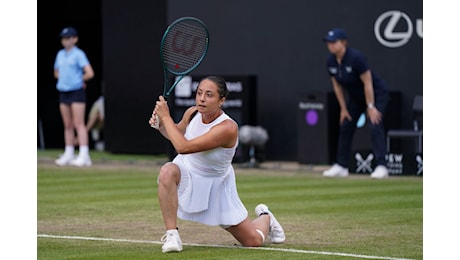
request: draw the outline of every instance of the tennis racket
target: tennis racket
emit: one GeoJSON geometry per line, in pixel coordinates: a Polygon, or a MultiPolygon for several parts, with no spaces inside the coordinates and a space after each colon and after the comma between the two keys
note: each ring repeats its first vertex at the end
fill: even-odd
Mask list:
{"type": "MultiPolygon", "coordinates": [[[[168,26],[162,38],[160,49],[160,56],[164,73],[164,84],[163,97],[167,100],[173,90],[176,86],[185,76],[198,67],[206,55],[209,45],[209,33],[206,25],[200,20],[194,17],[183,17],[176,20],[168,26]],[[171,86],[169,79],[173,76],[175,76],[174,82],[171,86]]],[[[159,125],[159,119],[156,115],[156,124],[151,126],[158,129],[159,125]]]]}

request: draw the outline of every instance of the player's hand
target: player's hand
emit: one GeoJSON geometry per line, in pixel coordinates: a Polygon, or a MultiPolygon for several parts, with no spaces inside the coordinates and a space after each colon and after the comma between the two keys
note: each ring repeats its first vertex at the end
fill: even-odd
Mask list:
{"type": "Polygon", "coordinates": [[[163,96],[160,96],[158,101],[156,101],[156,104],[151,117],[149,121],[150,126],[158,130],[160,126],[163,117],[164,118],[170,116],[169,108],[166,101],[163,96]]]}
{"type": "Polygon", "coordinates": [[[161,119],[170,115],[169,110],[169,106],[168,108],[167,102],[164,98],[163,96],[159,96],[159,100],[157,102],[156,100],[156,105],[154,110],[161,120],[161,119]]]}
{"type": "Polygon", "coordinates": [[[154,110],[150,119],[149,120],[149,125],[153,128],[157,129],[158,130],[160,126],[160,120],[157,114],[156,115],[156,111],[154,110]]]}

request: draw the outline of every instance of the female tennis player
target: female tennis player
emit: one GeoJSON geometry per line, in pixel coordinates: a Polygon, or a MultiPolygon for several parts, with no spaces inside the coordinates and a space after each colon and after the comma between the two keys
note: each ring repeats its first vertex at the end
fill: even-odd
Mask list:
{"type": "Polygon", "coordinates": [[[158,197],[166,230],[166,234],[162,238],[163,243],[162,252],[182,251],[182,244],[177,226],[177,217],[185,220],[197,222],[212,226],[220,226],[233,235],[243,246],[253,247],[262,246],[267,235],[273,243],[282,243],[285,239],[284,230],[265,204],[256,205],[255,211],[257,218],[251,221],[248,216],[248,212],[238,196],[234,170],[231,163],[238,144],[238,124],[221,109],[229,92],[223,77],[209,76],[200,81],[196,94],[196,105],[187,109],[180,121],[176,124],[171,117],[166,101],[160,96],[149,122],[150,125],[156,125],[156,117],[160,120],[158,129],[163,136],[171,141],[178,154],[174,159],[161,167],[158,179],[158,197]]]}

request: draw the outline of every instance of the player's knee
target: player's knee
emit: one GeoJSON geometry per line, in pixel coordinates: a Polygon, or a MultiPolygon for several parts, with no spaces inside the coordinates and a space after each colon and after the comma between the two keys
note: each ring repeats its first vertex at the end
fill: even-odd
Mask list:
{"type": "Polygon", "coordinates": [[[263,245],[264,243],[264,237],[263,233],[258,230],[256,230],[257,232],[249,238],[248,238],[244,241],[243,246],[248,247],[259,247],[263,245]]]}
{"type": "Polygon", "coordinates": [[[248,240],[243,243],[243,246],[248,247],[258,247],[262,246],[263,242],[262,243],[262,238],[260,237],[254,237],[248,240]]]}
{"type": "Polygon", "coordinates": [[[158,183],[161,184],[166,184],[166,185],[170,184],[174,182],[175,184],[177,177],[178,173],[179,174],[177,166],[176,168],[172,163],[167,163],[160,168],[160,170],[158,178],[158,183]]]}

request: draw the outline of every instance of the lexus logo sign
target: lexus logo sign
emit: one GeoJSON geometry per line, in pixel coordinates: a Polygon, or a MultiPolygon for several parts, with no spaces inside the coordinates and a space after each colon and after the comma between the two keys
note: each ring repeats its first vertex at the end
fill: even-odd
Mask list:
{"type": "MultiPolygon", "coordinates": [[[[405,13],[397,10],[392,10],[384,13],[379,16],[376,21],[374,25],[374,30],[375,36],[380,43],[385,46],[391,48],[395,48],[400,47],[404,45],[409,41],[412,36],[414,32],[414,25],[411,20],[409,16],[405,13]]],[[[422,38],[422,19],[417,19],[415,23],[415,30],[418,37],[422,38]]]]}

